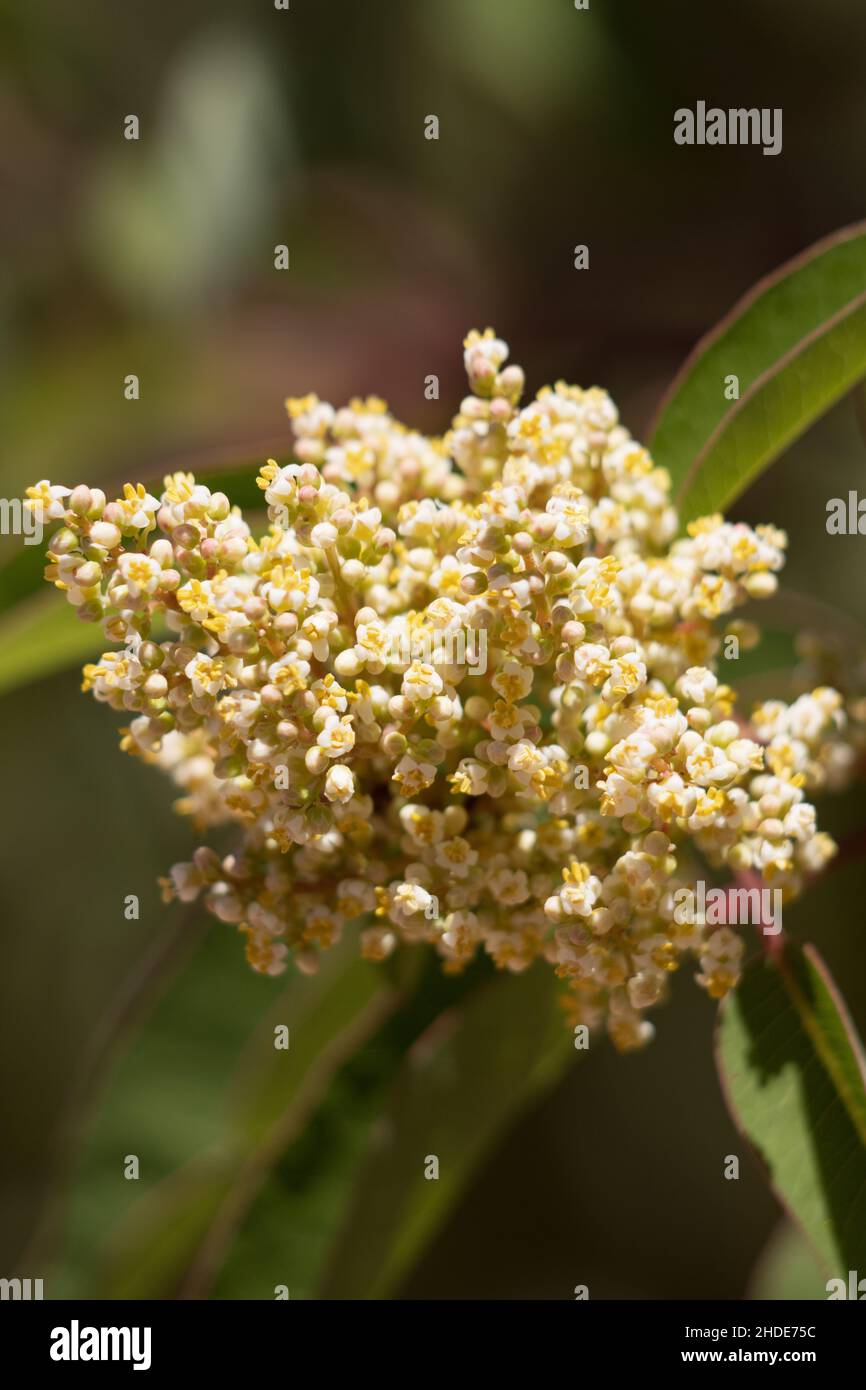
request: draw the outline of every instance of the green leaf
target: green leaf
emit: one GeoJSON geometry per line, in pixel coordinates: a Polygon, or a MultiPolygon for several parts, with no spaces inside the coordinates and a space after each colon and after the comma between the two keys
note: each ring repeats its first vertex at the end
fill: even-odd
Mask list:
{"type": "Polygon", "coordinates": [[[316,980],[294,980],[271,1014],[255,1032],[234,1076],[233,1099],[216,1144],[156,1186],[129,1214],[113,1236],[100,1294],[112,1298],[196,1296],[211,1280],[259,1188],[285,1147],[297,1136],[327,1090],[336,1072],[393,1010],[399,997],[384,974],[353,955],[351,943],[327,961],[316,980]],[[289,1049],[277,1049],[274,1044],[276,1023],[289,1026],[289,1049]]]}
{"type": "Polygon", "coordinates": [[[400,1070],[359,1177],[341,1233],[335,1244],[319,1296],[330,1298],[387,1297],[412,1267],[498,1139],[537,1095],[557,1080],[574,1054],[573,1039],[555,1002],[557,983],[549,972],[537,966],[523,975],[498,977],[485,984],[459,1008],[441,1015],[411,1049],[400,1070]],[[424,1177],[427,1156],[438,1158],[438,1179],[424,1177]]]}
{"type": "Polygon", "coordinates": [[[749,965],[741,983],[721,1008],[717,1038],[717,1059],[721,1081],[732,1116],[762,1157],[774,1192],[804,1231],[826,1269],[835,1277],[866,1265],[866,1067],[861,1046],[828,970],[813,947],[787,949],[777,965],[762,960],[749,965]]]}
{"type": "Polygon", "coordinates": [[[45,545],[20,544],[15,546],[7,545],[0,547],[0,612],[4,612],[20,600],[41,589],[46,561],[45,556],[45,545]]]}
{"type": "Polygon", "coordinates": [[[287,1020],[286,999],[282,997],[254,1034],[233,1074],[230,1104],[212,1144],[181,1167],[176,1166],[127,1217],[113,1238],[107,1277],[96,1289],[109,1289],[113,1296],[272,1297],[275,1284],[289,1283],[292,1298],[311,1296],[339,1224],[367,1139],[386,1092],[412,1041],[442,1012],[444,1002],[452,1003],[477,986],[479,971],[473,968],[457,980],[443,976],[436,962],[417,950],[403,949],[386,968],[343,962],[336,974],[334,958],[326,958],[321,974],[311,981],[296,977],[289,989],[292,1023],[290,1052],[274,1052],[273,1026],[287,1020]],[[376,991],[364,1005],[362,994],[368,989],[376,991]]]}
{"type": "Polygon", "coordinates": [[[813,1250],[798,1227],[784,1218],[771,1235],[752,1274],[746,1296],[751,1299],[760,1300],[787,1301],[797,1299],[826,1300],[826,1275],[817,1261],[813,1250]]]}
{"type": "Polygon", "coordinates": [[[0,694],[6,693],[35,680],[82,661],[100,656],[108,644],[100,625],[81,622],[61,594],[54,592],[34,595],[18,604],[0,620],[0,694]]]}
{"type": "Polygon", "coordinates": [[[286,989],[283,981],[259,976],[245,966],[240,939],[233,930],[214,923],[156,1005],[125,1043],[94,1099],[76,1161],[56,1268],[51,1271],[52,1296],[94,1297],[111,1235],[163,1181],[197,1157],[218,1147],[226,1130],[226,1085],[235,1068],[239,1054],[286,989]],[[117,1156],[132,1152],[140,1158],[140,1181],[125,1181],[117,1156]]]}
{"type": "Polygon", "coordinates": [[[725,509],[761,471],[866,373],[866,223],[859,223],[821,241],[758,284],[696,348],[675,379],[662,404],[650,437],[655,460],[670,471],[683,524],[696,516],[725,509]],[[725,379],[734,374],[739,380],[739,400],[725,399],[725,379]]]}
{"type": "MultiPolygon", "coordinates": [[[[334,1240],[339,1235],[371,1137],[394,1081],[414,1043],[445,1011],[458,1007],[495,974],[491,961],[481,957],[461,977],[444,976],[439,961],[424,948],[403,946],[385,967],[405,1001],[351,1058],[334,1079],[322,1103],[303,1130],[281,1155],[237,1230],[209,1296],[226,1299],[272,1296],[276,1284],[288,1284],[292,1299],[314,1298],[334,1240]]],[[[209,1286],[199,1281],[198,1292],[209,1286]]]]}

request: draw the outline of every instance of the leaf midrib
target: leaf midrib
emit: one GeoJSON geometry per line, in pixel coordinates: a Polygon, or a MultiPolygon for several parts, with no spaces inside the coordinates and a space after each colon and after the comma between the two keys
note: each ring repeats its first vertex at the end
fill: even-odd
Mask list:
{"type": "Polygon", "coordinates": [[[692,486],[696,475],[732,423],[764,388],[816,343],[826,337],[830,332],[866,306],[866,290],[806,334],[754,380],[739,399],[731,403],[731,408],[725,412],[698,453],[690,464],[679,485],[675,498],[676,505],[680,507],[692,486]]]}
{"type": "MultiPolygon", "coordinates": [[[[862,1144],[866,1149],[866,1120],[861,1107],[857,1106],[845,1069],[840,1065],[832,1047],[828,1046],[824,1033],[815,1016],[815,1012],[806,998],[790,965],[783,956],[778,964],[788,995],[807,1034],[862,1144]]],[[[860,1061],[853,1049],[847,1021],[840,1011],[839,1015],[846,1041],[859,1067],[860,1061]]],[[[815,970],[814,962],[807,959],[809,968],[815,970]]]]}

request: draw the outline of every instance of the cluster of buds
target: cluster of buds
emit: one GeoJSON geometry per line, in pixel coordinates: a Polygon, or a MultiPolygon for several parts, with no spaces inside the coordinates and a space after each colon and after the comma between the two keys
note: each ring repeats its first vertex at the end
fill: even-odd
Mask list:
{"type": "Polygon", "coordinates": [[[557,383],[522,408],[523,372],[506,364],[508,349],[490,330],[466,338],[465,362],[471,389],[445,438],[431,439],[398,424],[377,398],[336,409],[313,396],[287,402],[296,437],[295,462],[267,461],[258,479],[269,519],[254,532],[229,500],[180,473],[168,478],[158,499],[139,484],[111,503],[98,489],[36,485],[28,503],[43,521],[63,521],[50,543],[48,576],[85,620],[99,621],[115,648],[84,670],[84,688],[130,718],[121,747],[168,772],[183,791],[177,807],[202,829],[232,822],[239,829],[235,852],[223,858],[206,846],[164,880],[165,898],[196,899],[245,935],[248,960],[260,972],[315,971],[320,955],[351,927],[366,958],[384,960],[401,941],[429,943],[453,973],[485,951],[500,968],[521,972],[541,957],[561,978],[571,1024],[605,1025],[618,1048],[639,1047],[653,1032],[644,1012],[664,997],[670,973],[692,957],[700,985],[719,998],[738,980],[744,942],[735,931],[675,921],[675,894],[707,872],[755,874],[789,900],[835,851],[805,795],[827,781],[827,747],[845,747],[846,710],[835,690],[820,686],[790,705],[766,704],[746,723],[716,671],[724,639],[758,640],[755,628],[732,615],[745,601],[774,593],[787,539],[778,529],[703,518],[679,539],[668,475],[626,431],[608,394],[557,383]]]}

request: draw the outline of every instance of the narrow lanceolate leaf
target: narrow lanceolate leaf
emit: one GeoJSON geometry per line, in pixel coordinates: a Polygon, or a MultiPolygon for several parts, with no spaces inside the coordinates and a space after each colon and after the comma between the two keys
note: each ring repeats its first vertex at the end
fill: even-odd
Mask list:
{"type": "Polygon", "coordinates": [[[53,591],[35,594],[19,603],[0,619],[0,695],[33,681],[99,656],[108,644],[99,625],[80,621],[61,595],[53,591]]]}
{"type": "Polygon", "coordinates": [[[848,1270],[866,1268],[866,1069],[862,1048],[827,968],[811,946],[801,951],[789,948],[778,966],[761,960],[748,968],[741,983],[721,1010],[717,1041],[717,1059],[722,1085],[734,1119],[761,1156],[776,1194],[804,1231],[830,1275],[845,1278],[848,1270]]]}
{"type": "Polygon", "coordinates": [[[784,1217],[771,1235],[750,1278],[745,1297],[758,1300],[785,1301],[794,1299],[823,1300],[827,1298],[827,1277],[812,1248],[799,1227],[784,1217]]]}
{"type": "Polygon", "coordinates": [[[321,1101],[337,1070],[379,1027],[400,999],[383,974],[348,953],[331,961],[310,986],[277,1007],[274,1016],[255,1034],[238,1074],[234,1100],[218,1143],[158,1185],[142,1200],[116,1232],[98,1291],[110,1298],[199,1296],[210,1284],[237,1229],[274,1163],[321,1101]],[[288,1046],[274,1046],[276,1019],[289,1028],[288,1046]]]}
{"type": "Polygon", "coordinates": [[[44,571],[46,563],[45,544],[35,545],[22,543],[14,546],[8,544],[0,549],[0,613],[4,613],[18,602],[33,593],[40,592],[44,584],[44,571]]]}
{"type": "Polygon", "coordinates": [[[387,1298],[416,1262],[491,1148],[538,1093],[554,1084],[574,1054],[573,1039],[556,1004],[557,985],[548,972],[535,968],[524,975],[493,979],[454,1011],[442,1015],[416,1043],[400,1071],[356,1185],[341,1234],[334,1245],[320,1296],[332,1298],[387,1298]]]}
{"type": "Polygon", "coordinates": [[[756,286],[696,348],[675,379],[660,408],[650,437],[654,459],[670,471],[683,523],[699,515],[725,509],[761,471],[866,373],[866,223],[860,223],[821,241],[756,286]]]}

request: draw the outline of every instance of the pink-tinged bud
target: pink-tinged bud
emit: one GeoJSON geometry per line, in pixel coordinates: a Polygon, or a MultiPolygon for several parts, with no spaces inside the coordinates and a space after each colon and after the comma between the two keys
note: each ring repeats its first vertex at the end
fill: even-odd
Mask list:
{"type": "Polygon", "coordinates": [[[245,539],[239,536],[231,536],[218,543],[217,553],[219,560],[233,566],[240,562],[245,556],[247,552],[247,547],[245,539]]]}
{"type": "Polygon", "coordinates": [[[556,519],[552,516],[544,514],[533,518],[531,525],[532,533],[538,541],[544,541],[551,538],[556,528],[556,519]]]}
{"type": "Polygon", "coordinates": [[[586,630],[583,624],[577,621],[566,621],[562,628],[561,634],[563,639],[569,646],[574,647],[580,644],[584,639],[586,634],[586,630]]]}

